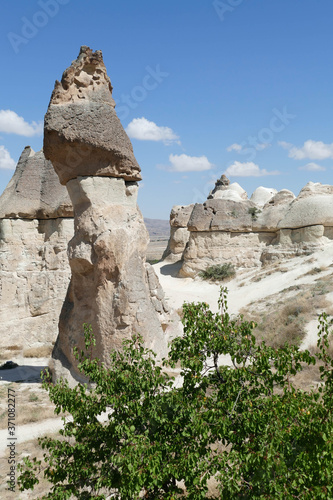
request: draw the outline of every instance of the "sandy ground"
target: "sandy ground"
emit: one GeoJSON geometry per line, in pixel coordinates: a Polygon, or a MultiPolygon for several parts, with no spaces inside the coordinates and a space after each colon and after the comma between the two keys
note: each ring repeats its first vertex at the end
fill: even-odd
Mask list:
{"type": "MultiPolygon", "coordinates": [[[[229,312],[236,314],[244,307],[253,302],[266,298],[292,286],[314,283],[319,275],[308,273],[315,268],[322,268],[320,276],[324,277],[333,274],[332,264],[333,260],[333,243],[305,257],[303,256],[284,261],[277,270],[268,274],[269,269],[237,270],[236,278],[225,285],[228,289],[228,304],[229,312]],[[259,279],[261,281],[252,281],[259,279]]],[[[177,278],[181,263],[170,264],[164,261],[158,263],[153,266],[159,278],[169,304],[177,310],[181,308],[184,301],[189,302],[197,302],[204,301],[208,303],[213,310],[217,311],[217,301],[219,296],[220,284],[204,282],[199,278],[194,279],[188,278],[177,278]]],[[[317,343],[317,321],[315,320],[308,325],[308,333],[301,347],[306,348],[317,343]]],[[[333,295],[329,294],[327,298],[333,302],[333,295]]]]}

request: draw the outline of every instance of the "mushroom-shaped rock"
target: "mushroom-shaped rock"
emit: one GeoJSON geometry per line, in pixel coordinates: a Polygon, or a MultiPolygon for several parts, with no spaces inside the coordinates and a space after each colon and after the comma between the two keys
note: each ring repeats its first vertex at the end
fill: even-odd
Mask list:
{"type": "Polygon", "coordinates": [[[112,89],[100,51],[93,53],[88,47],[82,47],[78,59],[65,71],[61,83],[56,83],[45,119],[45,154],[52,162],[61,182],[65,183],[73,204],[75,233],[68,247],[68,256],[72,273],[70,284],[59,321],[59,334],[53,353],[55,379],[63,375],[73,383],[81,378],[73,352],[74,343],[80,348],[84,347],[82,324],[87,323],[92,325],[96,341],[95,356],[108,365],[110,350],[122,350],[123,340],[131,338],[134,334],[140,334],[146,346],[153,349],[161,358],[167,353],[167,339],[161,324],[160,312],[166,312],[161,299],[162,289],[154,297],[148,280],[145,260],[149,236],[137,203],[138,184],[134,181],[140,180],[140,169],[134,157],[131,143],[117,117],[111,93],[112,89]]]}
{"type": "Polygon", "coordinates": [[[229,185],[230,184],[230,180],[223,174],[220,179],[217,179],[217,182],[216,180],[214,188],[209,194],[208,199],[213,198],[213,196],[217,191],[226,189],[229,185]]]}
{"type": "Polygon", "coordinates": [[[209,194],[207,198],[208,200],[213,199],[227,199],[236,201],[247,200],[247,193],[238,183],[234,183],[230,184],[230,180],[223,174],[220,179],[215,182],[215,186],[213,190],[209,194]]]}

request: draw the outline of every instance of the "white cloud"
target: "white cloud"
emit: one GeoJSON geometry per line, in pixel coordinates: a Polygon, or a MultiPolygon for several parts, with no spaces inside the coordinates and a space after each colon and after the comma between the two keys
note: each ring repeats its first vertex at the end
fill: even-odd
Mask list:
{"type": "Polygon", "coordinates": [[[326,169],[326,168],[317,164],[313,162],[311,162],[303,166],[298,168],[299,170],[308,171],[325,171],[326,169]]]}
{"type": "Polygon", "coordinates": [[[289,143],[284,142],[280,142],[278,144],[289,151],[288,157],[298,160],[307,159],[316,160],[333,159],[333,143],[329,144],[326,144],[321,141],[306,140],[302,147],[297,147],[289,143]]]}
{"type": "Polygon", "coordinates": [[[235,151],[239,153],[240,153],[245,150],[247,150],[250,148],[254,147],[255,150],[260,151],[265,149],[271,146],[271,144],[269,143],[251,143],[251,145],[247,143],[237,144],[239,143],[235,143],[231,145],[227,148],[228,153],[229,152],[235,151]]]}
{"type": "Polygon", "coordinates": [[[244,163],[236,161],[226,169],[225,174],[227,176],[251,177],[257,177],[269,175],[277,175],[281,173],[278,171],[270,171],[270,172],[265,169],[260,169],[258,165],[252,162],[246,162],[244,163]]]}
{"type": "Polygon", "coordinates": [[[34,121],[30,123],[26,122],[23,117],[19,116],[14,111],[8,110],[0,110],[0,132],[4,132],[10,134],[15,134],[27,137],[38,135],[42,135],[43,131],[43,123],[34,121]]]}
{"type": "Polygon", "coordinates": [[[289,149],[293,147],[293,145],[292,144],[285,141],[279,141],[278,144],[285,149],[289,150],[289,149]]]}
{"type": "Polygon", "coordinates": [[[255,145],[255,149],[259,151],[263,150],[271,146],[271,144],[269,143],[258,143],[255,145]]]}
{"type": "Polygon", "coordinates": [[[209,170],[215,166],[211,163],[210,163],[206,156],[196,157],[192,157],[185,154],[177,155],[170,154],[169,159],[171,165],[168,169],[169,171],[178,172],[203,171],[209,170]]]}
{"type": "Polygon", "coordinates": [[[11,158],[10,154],[6,148],[2,145],[0,145],[0,169],[11,169],[9,170],[15,169],[16,164],[14,160],[11,158]]]}
{"type": "Polygon", "coordinates": [[[159,126],[155,123],[146,119],[145,117],[133,119],[129,124],[126,129],[127,134],[132,138],[139,140],[160,141],[164,142],[166,144],[170,144],[174,142],[180,145],[179,137],[175,134],[171,128],[167,127],[159,126]]]}
{"type": "Polygon", "coordinates": [[[231,145],[227,148],[228,153],[229,152],[234,151],[237,151],[238,152],[242,150],[242,145],[240,144],[235,143],[231,145]]]}

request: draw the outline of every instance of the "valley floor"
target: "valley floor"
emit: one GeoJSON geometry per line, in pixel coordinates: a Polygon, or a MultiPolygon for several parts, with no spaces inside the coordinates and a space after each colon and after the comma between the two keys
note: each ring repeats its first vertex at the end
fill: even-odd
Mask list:
{"type": "MultiPolygon", "coordinates": [[[[317,295],[322,296],[322,302],[315,302],[332,306],[333,298],[333,243],[318,250],[307,256],[298,257],[262,268],[249,270],[243,269],[237,270],[236,277],[227,283],[229,313],[235,313],[254,310],[261,312],[276,307],[283,299],[292,304],[297,294],[304,290],[317,290],[317,295]]],[[[215,312],[220,288],[220,283],[212,283],[203,281],[199,278],[177,278],[181,263],[171,264],[165,261],[157,263],[153,266],[159,278],[169,304],[174,309],[180,311],[184,301],[191,302],[206,301],[215,312]]],[[[13,359],[21,366],[20,371],[21,380],[31,377],[29,382],[17,383],[13,382],[14,370],[0,371],[1,411],[5,411],[8,387],[15,388],[17,392],[17,411],[22,413],[31,412],[31,406],[38,404],[33,402],[36,396],[29,396],[28,388],[39,396],[41,406],[46,405],[39,393],[42,389],[36,379],[36,367],[47,366],[47,359],[37,359],[33,361],[26,359],[13,359]],[[26,400],[22,397],[27,392],[26,400]]],[[[30,440],[40,435],[58,430],[62,423],[60,418],[51,418],[47,415],[45,419],[35,422],[18,425],[17,431],[19,458],[29,453],[30,440]]],[[[8,496],[5,490],[7,455],[8,455],[7,444],[8,432],[5,425],[0,432],[0,454],[2,458],[1,473],[3,484],[0,490],[1,498],[34,498],[28,494],[17,496],[8,496]]],[[[302,342],[301,347],[308,348],[316,344],[317,334],[317,317],[321,310],[312,307],[312,316],[308,318],[305,337],[302,342]]],[[[309,292],[306,298],[310,311],[315,295],[309,292]]]]}

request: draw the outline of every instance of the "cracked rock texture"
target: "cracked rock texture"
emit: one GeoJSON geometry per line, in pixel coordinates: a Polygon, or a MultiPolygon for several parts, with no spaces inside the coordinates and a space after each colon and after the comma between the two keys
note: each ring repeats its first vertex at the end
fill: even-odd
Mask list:
{"type": "Polygon", "coordinates": [[[60,185],[59,180],[50,161],[47,161],[44,156],[43,151],[34,152],[28,145],[23,151],[18,162],[15,172],[13,176],[0,198],[0,219],[11,218],[42,219],[73,217],[73,211],[70,199],[66,189],[60,185]]]}
{"type": "Polygon", "coordinates": [[[112,87],[103,60],[101,51],[92,52],[88,47],[82,46],[78,57],[64,73],[60,82],[56,81],[44,122],[44,153],[47,159],[51,160],[62,184],[66,184],[69,180],[74,179],[79,175],[84,176],[92,175],[120,177],[128,181],[137,181],[141,179],[140,168],[134,156],[132,145],[116,114],[114,101],[112,97],[112,87]]]}
{"type": "Polygon", "coordinates": [[[67,257],[67,244],[73,235],[73,211],[67,191],[61,186],[50,162],[46,161],[42,152],[35,153],[30,147],[26,147],[23,152],[17,165],[14,175],[0,198],[0,320],[3,328],[0,343],[1,347],[15,346],[22,350],[50,345],[56,340],[59,316],[70,279],[70,270],[67,257]]]}

